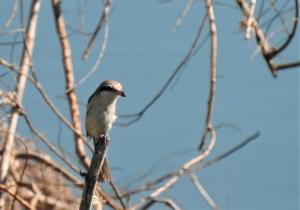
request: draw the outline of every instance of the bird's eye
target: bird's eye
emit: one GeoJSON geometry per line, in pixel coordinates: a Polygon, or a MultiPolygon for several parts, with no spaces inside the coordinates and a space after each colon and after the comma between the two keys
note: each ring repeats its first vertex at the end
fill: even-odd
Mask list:
{"type": "Polygon", "coordinates": [[[110,86],[103,86],[101,89],[101,91],[110,91],[115,90],[110,86]]]}

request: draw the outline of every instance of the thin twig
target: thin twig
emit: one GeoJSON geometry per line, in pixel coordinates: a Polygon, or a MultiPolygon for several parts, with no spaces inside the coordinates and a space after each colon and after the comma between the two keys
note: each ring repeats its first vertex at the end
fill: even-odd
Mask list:
{"type": "Polygon", "coordinates": [[[91,38],[88,43],[88,44],[83,53],[82,57],[85,61],[88,58],[90,50],[94,43],[99,32],[107,22],[108,20],[109,15],[111,10],[112,0],[105,0],[104,6],[101,17],[100,18],[97,25],[95,30],[91,38]]]}
{"type": "MultiPolygon", "coordinates": [[[[21,182],[25,173],[25,171],[28,165],[28,159],[25,159],[25,162],[20,174],[20,176],[18,182],[21,182]]],[[[24,140],[20,138],[18,138],[18,141],[20,141],[24,148],[25,152],[25,154],[28,154],[28,148],[24,140]]],[[[19,192],[19,185],[17,185],[15,192],[15,196],[17,196],[19,192]]],[[[14,210],[15,202],[15,201],[14,199],[11,207],[11,210],[14,210]]]]}
{"type": "Polygon", "coordinates": [[[195,1],[196,0],[189,0],[186,5],[182,12],[180,14],[173,29],[173,31],[177,30],[181,25],[182,24],[184,19],[191,9],[195,1]]]}
{"type": "Polygon", "coordinates": [[[199,170],[207,167],[225,158],[239,150],[245,146],[249,143],[256,139],[260,136],[260,132],[258,131],[253,134],[249,136],[243,141],[237,145],[225,152],[211,160],[209,160],[205,161],[197,166],[195,166],[194,171],[195,172],[199,170]]]}
{"type": "MultiPolygon", "coordinates": [[[[156,198],[162,193],[171,188],[177,182],[179,178],[187,173],[191,170],[193,166],[201,161],[207,157],[211,152],[214,147],[216,140],[216,133],[214,129],[213,128],[210,132],[210,141],[206,149],[202,151],[199,155],[191,159],[184,164],[176,171],[166,175],[163,177],[168,177],[169,180],[160,187],[159,187],[147,196],[144,198],[137,204],[132,207],[132,210],[141,209],[142,209],[149,204],[152,200],[156,198]]],[[[156,180],[159,181],[161,180],[156,180]]]]}
{"type": "MultiPolygon", "coordinates": [[[[40,0],[33,0],[31,6],[31,10],[29,16],[28,22],[24,39],[23,55],[21,61],[20,68],[15,89],[16,93],[16,99],[19,105],[21,104],[25,90],[26,82],[27,81],[26,76],[28,73],[31,62],[31,57],[33,50],[35,42],[36,28],[38,16],[40,9],[40,0]]],[[[3,183],[7,175],[13,146],[14,144],[14,137],[16,130],[18,122],[19,116],[19,111],[18,107],[12,107],[11,111],[11,115],[9,121],[8,130],[6,134],[4,145],[4,149],[1,162],[1,170],[0,179],[3,183]]],[[[3,203],[1,199],[0,205],[3,203]]]]}
{"type": "Polygon", "coordinates": [[[111,186],[116,196],[124,210],[128,208],[126,206],[122,199],[120,192],[117,186],[113,180],[112,180],[110,181],[109,182],[109,183],[111,186]]]}
{"type": "Polygon", "coordinates": [[[215,99],[216,90],[217,74],[217,29],[214,12],[212,0],[206,0],[207,15],[208,15],[210,30],[210,39],[211,37],[210,45],[211,43],[210,50],[210,85],[207,109],[205,126],[203,134],[200,142],[199,149],[200,151],[204,148],[207,135],[214,129],[212,121],[215,99]]]}
{"type": "Polygon", "coordinates": [[[41,155],[40,153],[36,153],[36,152],[31,151],[27,153],[19,153],[15,154],[15,158],[18,159],[23,159],[28,160],[28,159],[36,161],[36,162],[44,164],[49,167],[56,172],[61,175],[67,180],[74,184],[76,186],[82,188],[84,184],[82,183],[84,182],[80,181],[77,179],[70,173],[61,166],[58,164],[52,161],[50,157],[46,155],[41,155]]]}
{"type": "Polygon", "coordinates": [[[70,87],[72,88],[66,91],[69,91],[76,88],[85,82],[88,78],[94,74],[99,67],[102,62],[107,46],[109,33],[109,26],[108,21],[105,26],[104,33],[104,38],[100,52],[95,64],[94,65],[88,73],[82,77],[79,81],[75,83],[73,87],[70,87]]]}
{"type": "Polygon", "coordinates": [[[14,0],[13,7],[12,5],[12,10],[10,14],[10,17],[6,20],[4,24],[4,28],[8,28],[12,23],[16,17],[17,12],[19,7],[19,0],[14,0]]]}
{"type": "MultiPolygon", "coordinates": [[[[225,152],[220,155],[219,155],[211,160],[204,161],[200,163],[194,165],[192,169],[191,169],[185,172],[188,173],[195,173],[200,170],[207,167],[212,165],[217,162],[227,157],[245,146],[260,136],[260,132],[255,132],[255,133],[246,138],[246,139],[237,145],[225,152]]],[[[138,188],[136,189],[123,194],[122,197],[127,197],[133,194],[146,191],[153,190],[155,186],[168,179],[169,179],[174,176],[178,176],[180,172],[176,171],[174,171],[166,174],[152,181],[142,185],[138,188]]]]}
{"type": "MultiPolygon", "coordinates": [[[[32,77],[25,75],[27,80],[29,80],[34,86],[38,91],[47,105],[48,105],[52,112],[56,115],[58,119],[74,132],[78,135],[80,135],[74,127],[68,120],[59,110],[54,104],[50,98],[47,94],[47,93],[38,79],[36,74],[33,68],[34,67],[32,64],[32,69],[31,74],[32,72],[32,77]]],[[[0,59],[0,64],[7,65],[8,65],[9,69],[8,67],[7,69],[15,73],[20,74],[22,74],[21,73],[17,71],[16,67],[15,67],[4,60],[2,59],[0,59]]],[[[84,136],[81,136],[81,138],[91,151],[93,151],[93,149],[92,147],[84,136]]]]}
{"type": "Polygon", "coordinates": [[[220,209],[218,207],[213,200],[206,191],[199,181],[197,176],[193,173],[190,174],[191,180],[192,182],[201,195],[208,204],[212,210],[216,210],[220,209]]]}
{"type": "Polygon", "coordinates": [[[123,126],[128,126],[136,122],[142,118],[142,117],[151,106],[156,103],[156,102],[164,93],[167,89],[171,83],[176,77],[176,76],[188,63],[195,54],[195,51],[198,51],[197,47],[206,22],[207,16],[207,14],[205,14],[201,22],[198,30],[194,40],[193,41],[191,46],[186,55],[181,61],[173,72],[162,87],[154,97],[146,104],[142,110],[136,113],[127,115],[119,115],[120,117],[129,118],[134,118],[125,123],[118,123],[118,125],[123,126]]]}
{"type": "MultiPolygon", "coordinates": [[[[287,48],[293,38],[294,38],[299,20],[298,21],[299,15],[299,4],[298,0],[294,0],[295,9],[295,13],[293,19],[293,27],[291,32],[288,36],[283,44],[277,48],[272,46],[268,43],[266,36],[256,20],[253,20],[252,25],[253,28],[256,36],[256,39],[257,43],[261,50],[263,56],[273,76],[276,77],[277,75],[277,70],[276,65],[279,65],[273,63],[272,59],[280,53],[285,49],[287,48]]],[[[246,18],[250,16],[250,11],[248,3],[244,0],[236,0],[236,2],[240,8],[246,18]]],[[[298,66],[298,62],[294,62],[292,66],[290,67],[298,66]]],[[[287,69],[289,65],[283,64],[287,69]]]]}
{"type": "Polygon", "coordinates": [[[251,0],[250,5],[250,13],[248,19],[247,18],[246,31],[245,38],[249,40],[251,37],[252,27],[252,23],[254,19],[254,15],[256,6],[256,0],[251,0]]]}
{"type": "Polygon", "coordinates": [[[33,210],[37,210],[31,206],[28,202],[21,197],[14,194],[14,192],[12,192],[6,187],[2,184],[0,184],[0,190],[6,192],[15,199],[23,206],[28,209],[33,210]]]}
{"type": "Polygon", "coordinates": [[[160,203],[165,205],[167,207],[174,210],[180,210],[180,208],[172,199],[168,198],[156,198],[152,200],[151,199],[151,203],[150,201],[147,206],[145,206],[141,209],[139,210],[144,210],[148,209],[156,203],[160,203]]]}
{"type": "Polygon", "coordinates": [[[78,174],[80,174],[80,169],[78,168],[67,159],[62,153],[47,140],[48,139],[44,137],[31,123],[28,117],[24,112],[22,115],[24,117],[25,121],[29,127],[29,128],[42,142],[46,144],[51,151],[55,154],[63,161],[73,170],[78,174]]]}
{"type": "Polygon", "coordinates": [[[66,95],[68,99],[70,112],[72,123],[76,132],[73,132],[75,143],[76,152],[79,159],[82,164],[85,168],[88,168],[90,164],[90,160],[85,151],[83,140],[81,137],[82,136],[82,132],[80,116],[79,103],[78,105],[77,95],[74,90],[70,90],[74,85],[74,72],[73,68],[72,57],[71,58],[72,53],[68,38],[66,27],[60,6],[60,0],[52,0],[52,6],[54,14],[55,19],[56,29],[59,39],[61,48],[62,56],[62,60],[64,68],[65,82],[66,86],[65,89],[67,90],[66,95]]]}

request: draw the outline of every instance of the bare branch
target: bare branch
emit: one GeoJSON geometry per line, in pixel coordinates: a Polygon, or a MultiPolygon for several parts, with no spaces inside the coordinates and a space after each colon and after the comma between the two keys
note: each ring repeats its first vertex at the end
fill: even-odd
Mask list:
{"type": "Polygon", "coordinates": [[[119,190],[117,186],[114,182],[115,181],[110,180],[112,181],[109,181],[110,184],[115,194],[117,199],[118,199],[120,203],[123,208],[123,209],[127,209],[126,205],[125,204],[122,199],[122,197],[119,190]]]}
{"type": "Polygon", "coordinates": [[[208,106],[204,131],[201,140],[199,147],[199,150],[202,150],[205,145],[205,140],[208,134],[213,130],[214,130],[213,126],[212,119],[214,108],[216,90],[217,74],[217,29],[214,12],[212,2],[212,0],[206,0],[207,13],[210,25],[210,36],[211,40],[210,45],[211,43],[210,52],[210,85],[208,101],[208,106]]]}
{"type": "Polygon", "coordinates": [[[36,210],[36,209],[32,207],[29,203],[19,196],[15,195],[14,192],[10,191],[7,186],[6,188],[4,185],[0,184],[0,190],[6,192],[15,199],[23,206],[28,209],[32,210],[36,210]]]}
{"type": "Polygon", "coordinates": [[[67,180],[74,184],[76,186],[82,188],[83,186],[83,182],[77,179],[71,174],[58,164],[53,162],[50,158],[50,157],[46,155],[42,155],[38,153],[31,151],[27,153],[19,153],[15,154],[15,158],[18,159],[28,159],[33,160],[39,163],[45,164],[47,166],[51,168],[56,172],[61,175],[67,180]]]}
{"type": "Polygon", "coordinates": [[[220,155],[215,158],[211,160],[205,161],[198,166],[195,167],[195,171],[196,171],[209,166],[227,157],[245,146],[249,143],[256,139],[260,136],[260,132],[256,131],[258,132],[256,132],[248,137],[243,141],[229,150],[220,155]]]}
{"type": "Polygon", "coordinates": [[[86,175],[85,180],[85,184],[82,195],[81,200],[80,206],[79,210],[89,210],[91,207],[94,193],[98,178],[105,158],[109,142],[109,141],[106,136],[102,137],[96,141],[94,141],[95,145],[95,152],[94,152],[90,167],[87,174],[86,175]]]}
{"type": "Polygon", "coordinates": [[[193,172],[190,176],[191,178],[192,183],[193,183],[196,188],[200,193],[201,195],[208,204],[212,210],[216,210],[220,209],[218,207],[213,200],[206,191],[203,187],[199,181],[197,177],[193,172]]]}
{"type": "Polygon", "coordinates": [[[183,23],[183,19],[184,19],[191,9],[192,7],[195,2],[195,0],[189,0],[186,5],[184,9],[180,14],[173,29],[173,31],[177,30],[181,25],[183,23]]]}
{"type": "Polygon", "coordinates": [[[162,177],[151,183],[151,184],[155,184],[167,178],[169,179],[166,183],[159,187],[147,196],[140,202],[132,207],[132,210],[141,209],[142,209],[146,206],[162,193],[169,189],[177,182],[179,178],[187,173],[191,170],[193,166],[201,161],[207,157],[211,152],[214,147],[216,140],[216,134],[214,129],[213,128],[210,132],[211,137],[210,140],[209,144],[206,149],[203,150],[202,153],[188,161],[184,164],[182,166],[180,169],[174,172],[168,174],[162,177]]]}
{"type": "MultiPolygon", "coordinates": [[[[18,182],[21,182],[25,173],[25,171],[28,165],[28,159],[25,159],[25,163],[21,171],[18,182]]],[[[23,140],[24,139],[18,138],[19,142],[20,141],[24,148],[25,152],[25,154],[28,154],[28,148],[26,144],[23,140]]],[[[17,185],[15,192],[15,196],[17,196],[19,191],[19,185],[17,185]]],[[[15,200],[14,199],[12,205],[11,209],[14,209],[15,204],[15,200]]]]}
{"type": "Polygon", "coordinates": [[[206,13],[202,19],[202,20],[196,35],[195,39],[194,39],[192,44],[186,55],[181,61],[173,72],[162,87],[154,97],[146,104],[142,110],[134,114],[124,115],[119,115],[120,117],[129,118],[134,118],[125,123],[120,123],[117,125],[124,126],[128,126],[136,122],[142,118],[142,117],[151,106],[156,103],[156,102],[164,93],[167,89],[171,83],[176,77],[180,71],[184,68],[195,54],[197,50],[198,43],[199,41],[204,28],[207,16],[206,13]]]}
{"type": "Polygon", "coordinates": [[[64,70],[66,83],[66,90],[70,90],[66,94],[68,99],[70,112],[72,123],[76,132],[73,132],[75,142],[76,150],[79,159],[85,168],[88,168],[90,164],[90,159],[86,154],[82,138],[82,132],[79,107],[76,93],[72,88],[74,85],[74,74],[71,54],[71,48],[69,42],[66,28],[63,16],[61,11],[60,4],[60,0],[52,0],[52,6],[55,18],[56,27],[57,33],[59,37],[61,48],[62,53],[64,70]]]}
{"type": "Polygon", "coordinates": [[[83,53],[82,57],[84,60],[88,58],[89,54],[89,52],[94,43],[99,32],[107,22],[108,20],[109,15],[111,10],[112,0],[105,0],[103,11],[101,16],[99,20],[95,30],[90,40],[89,41],[87,46],[83,53]]]}
{"type": "MultiPolygon", "coordinates": [[[[28,73],[31,62],[31,57],[33,50],[35,42],[36,27],[40,8],[40,0],[33,0],[31,5],[31,9],[24,39],[23,55],[22,56],[18,78],[17,79],[17,83],[15,89],[18,105],[21,104],[26,84],[26,76],[28,73]]],[[[1,168],[0,181],[4,182],[8,171],[11,154],[14,143],[14,137],[18,122],[19,114],[19,110],[17,107],[13,107],[11,111],[11,116],[9,122],[8,131],[7,131],[4,145],[4,149],[1,162],[1,168]]]]}
{"type": "Polygon", "coordinates": [[[4,24],[4,28],[8,28],[12,23],[16,17],[17,12],[19,7],[19,0],[14,0],[13,7],[12,5],[12,10],[10,14],[10,17],[6,20],[4,24]]]}
{"type": "Polygon", "coordinates": [[[18,67],[14,66],[16,65],[11,64],[5,60],[1,58],[0,59],[0,65],[2,65],[6,68],[10,70],[17,71],[18,67]]]}
{"type": "MultiPolygon", "coordinates": [[[[77,88],[77,87],[85,82],[88,78],[94,74],[102,62],[107,46],[109,33],[109,26],[108,21],[105,26],[104,33],[104,38],[103,43],[98,57],[96,61],[96,62],[89,72],[84,76],[75,84],[74,85],[70,90],[73,89],[77,88]]],[[[68,89],[67,91],[69,91],[68,89]]]]}
{"type": "MultiPolygon", "coordinates": [[[[291,32],[288,36],[284,43],[279,47],[274,47],[269,44],[267,39],[263,31],[256,20],[252,20],[252,26],[254,30],[256,37],[257,44],[258,44],[261,50],[263,56],[273,76],[276,77],[277,75],[278,65],[280,66],[281,64],[274,64],[273,60],[272,59],[284,50],[289,44],[294,37],[295,36],[298,23],[299,15],[299,4],[298,0],[294,0],[295,9],[295,13],[293,19],[293,27],[291,32]]],[[[236,0],[236,1],[243,13],[246,18],[249,18],[250,14],[250,10],[248,4],[245,0],[236,0]]],[[[293,67],[298,66],[300,62],[294,62],[292,65],[288,64],[283,64],[284,68],[289,68],[289,66],[293,67]]]]}
{"type": "Polygon", "coordinates": [[[36,128],[32,125],[28,117],[24,112],[22,116],[24,117],[24,118],[31,131],[42,141],[48,146],[48,148],[62,160],[73,170],[79,174],[80,174],[80,170],[65,157],[57,148],[50,143],[49,142],[36,128]]]}
{"type": "Polygon", "coordinates": [[[251,37],[252,27],[252,23],[254,19],[254,16],[256,4],[256,0],[251,0],[250,7],[250,13],[247,21],[246,32],[245,37],[246,39],[250,39],[251,37]]]}
{"type": "Polygon", "coordinates": [[[161,203],[165,205],[167,207],[174,210],[180,210],[180,207],[172,200],[168,198],[163,199],[161,198],[156,198],[154,199],[150,202],[149,202],[147,206],[145,206],[140,210],[145,210],[150,208],[150,207],[156,203],[161,203]]]}

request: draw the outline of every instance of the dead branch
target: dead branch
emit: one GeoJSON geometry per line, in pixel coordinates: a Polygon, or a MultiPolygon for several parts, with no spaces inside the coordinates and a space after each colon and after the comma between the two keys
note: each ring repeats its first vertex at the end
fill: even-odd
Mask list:
{"type": "MultiPolygon", "coordinates": [[[[99,53],[99,55],[95,63],[89,72],[84,76],[77,82],[76,83],[72,88],[73,89],[77,88],[77,87],[85,82],[88,78],[94,74],[102,62],[107,46],[108,42],[109,30],[109,26],[108,21],[105,26],[104,33],[104,38],[101,49],[99,53]]],[[[68,89],[67,91],[69,91],[68,89]]]]}
{"type": "Polygon", "coordinates": [[[217,74],[217,29],[214,12],[212,0],[206,0],[207,15],[208,15],[210,30],[210,39],[211,37],[210,45],[211,43],[210,50],[210,85],[208,101],[208,106],[207,110],[205,126],[201,141],[199,146],[199,150],[202,150],[205,145],[205,140],[207,136],[210,132],[214,130],[212,119],[214,108],[216,90],[217,74]]]}
{"type": "MultiPolygon", "coordinates": [[[[28,159],[25,159],[24,167],[21,169],[20,176],[18,178],[18,182],[21,182],[23,179],[25,172],[26,169],[28,165],[28,159]]],[[[22,138],[18,138],[18,141],[21,142],[22,146],[23,145],[25,152],[25,154],[28,154],[28,147],[25,142],[22,138]]],[[[17,196],[19,192],[19,185],[17,185],[15,192],[15,196],[17,196]]],[[[14,209],[15,204],[15,200],[14,199],[12,205],[11,209],[14,209]]]]}
{"type": "MultiPolygon", "coordinates": [[[[194,167],[185,173],[195,173],[200,170],[207,167],[212,165],[217,162],[225,158],[244,147],[245,146],[249,143],[256,139],[260,136],[260,132],[255,132],[255,133],[249,136],[243,141],[237,145],[225,152],[210,160],[205,161],[198,163],[193,166],[194,167]]],[[[123,196],[120,197],[125,198],[137,193],[142,192],[153,190],[155,189],[156,185],[157,185],[166,180],[171,178],[171,177],[179,175],[178,171],[174,171],[166,174],[152,181],[142,185],[138,188],[127,192],[121,195],[123,196]]]]}
{"type": "Polygon", "coordinates": [[[90,167],[87,174],[86,175],[85,180],[85,184],[82,195],[81,200],[80,206],[79,210],[90,210],[92,203],[95,189],[98,179],[106,154],[109,142],[107,136],[104,136],[99,139],[100,140],[94,141],[95,148],[95,152],[94,152],[90,167]]]}
{"type": "Polygon", "coordinates": [[[35,210],[35,208],[34,208],[27,202],[21,197],[17,195],[13,194],[15,193],[13,192],[12,191],[8,189],[9,188],[1,184],[0,185],[0,190],[5,192],[7,193],[20,203],[20,204],[26,208],[31,210],[35,210]]]}
{"type": "Polygon", "coordinates": [[[205,14],[200,24],[199,28],[190,48],[185,56],[177,66],[173,72],[155,96],[146,104],[142,110],[136,113],[127,115],[118,115],[121,117],[128,118],[132,118],[132,119],[125,123],[118,123],[118,125],[123,126],[128,126],[136,122],[141,119],[146,112],[152,105],[156,103],[156,102],[165,92],[170,85],[173,80],[175,79],[178,74],[189,62],[195,54],[197,50],[198,43],[201,37],[205,24],[207,18],[207,14],[205,14]]]}
{"type": "MultiPolygon", "coordinates": [[[[33,50],[35,42],[36,27],[39,13],[40,9],[40,0],[33,0],[32,3],[25,35],[24,36],[24,44],[22,57],[19,71],[20,73],[17,78],[17,83],[15,88],[17,104],[21,104],[26,84],[26,75],[28,74],[29,68],[31,64],[31,57],[33,50]]],[[[9,166],[11,155],[14,143],[14,137],[18,122],[19,114],[19,109],[16,107],[12,107],[11,111],[11,115],[9,121],[8,129],[5,140],[3,153],[1,161],[1,168],[0,179],[2,183],[5,183],[7,173],[9,166]]],[[[2,197],[1,196],[0,205],[3,203],[2,197]]]]}
{"type": "Polygon", "coordinates": [[[57,163],[53,162],[49,156],[47,155],[42,155],[39,153],[32,151],[27,152],[29,153],[16,153],[15,155],[15,159],[24,159],[36,161],[36,162],[44,164],[49,167],[58,174],[59,174],[67,180],[74,184],[76,186],[81,188],[82,186],[83,188],[83,182],[74,177],[72,174],[67,171],[61,166],[57,163]]]}
{"type": "Polygon", "coordinates": [[[31,123],[27,115],[25,114],[21,115],[24,117],[25,121],[27,124],[29,128],[41,141],[47,145],[50,150],[55,154],[71,168],[71,169],[79,174],[80,174],[80,169],[79,169],[66,158],[59,150],[48,141],[48,139],[43,136],[43,134],[38,131],[31,123]]]}
{"type": "Polygon", "coordinates": [[[173,31],[177,30],[182,24],[184,19],[187,15],[191,9],[192,7],[195,2],[195,0],[189,0],[186,5],[182,12],[180,14],[177,20],[173,29],[173,31]]]}
{"type": "MultiPolygon", "coordinates": [[[[286,49],[295,35],[299,19],[299,4],[298,0],[294,0],[294,6],[295,12],[294,17],[292,22],[293,26],[292,30],[288,35],[288,36],[284,42],[280,47],[277,47],[271,46],[267,39],[267,38],[256,19],[252,19],[252,26],[255,34],[257,43],[260,48],[262,54],[271,72],[274,77],[277,77],[277,74],[278,70],[300,66],[300,61],[284,64],[275,64],[273,60],[273,59],[285,49],[286,49]]],[[[244,0],[236,0],[236,2],[240,8],[246,18],[250,18],[250,9],[248,3],[244,0]]]]}
{"type": "Polygon", "coordinates": [[[6,68],[10,70],[17,71],[18,67],[14,66],[16,65],[11,64],[5,60],[1,58],[0,59],[0,65],[2,65],[6,68]]]}
{"type": "Polygon", "coordinates": [[[16,16],[19,6],[19,0],[14,0],[14,1],[11,12],[9,18],[5,21],[4,26],[4,28],[8,28],[12,23],[15,20],[16,16]]]}
{"type": "Polygon", "coordinates": [[[245,146],[249,143],[256,139],[260,136],[260,132],[258,131],[253,134],[249,136],[243,141],[237,145],[225,152],[215,158],[214,159],[205,161],[197,166],[196,165],[194,170],[196,171],[209,166],[225,158],[239,150],[245,146]]]}
{"type": "Polygon", "coordinates": [[[197,176],[193,173],[190,175],[191,179],[191,180],[194,185],[204,199],[208,204],[212,210],[216,210],[220,209],[218,207],[213,200],[206,191],[199,181],[197,176]]]}
{"type": "Polygon", "coordinates": [[[214,129],[213,128],[210,132],[210,140],[208,145],[206,149],[205,149],[197,156],[188,161],[185,164],[184,163],[180,169],[174,172],[168,174],[158,179],[151,183],[151,185],[158,183],[165,179],[169,179],[166,183],[154,190],[154,191],[144,198],[137,204],[132,207],[132,210],[142,209],[150,203],[154,199],[162,193],[171,188],[177,182],[179,178],[187,173],[191,170],[193,166],[201,161],[207,157],[211,152],[214,147],[216,140],[216,134],[214,129]]]}
{"type": "Polygon", "coordinates": [[[66,84],[66,90],[70,90],[66,93],[68,99],[70,112],[72,123],[76,131],[73,133],[75,142],[76,150],[77,156],[78,154],[79,159],[85,168],[88,168],[90,164],[90,159],[86,154],[82,138],[81,139],[82,133],[80,115],[79,107],[77,97],[75,90],[71,90],[74,85],[74,74],[71,53],[72,55],[71,48],[69,42],[66,28],[63,16],[61,11],[60,4],[60,0],[52,0],[52,6],[55,18],[56,29],[58,34],[61,47],[62,56],[63,58],[63,62],[66,84]]]}
{"type": "MultiPolygon", "coordinates": [[[[93,151],[92,147],[91,146],[87,141],[87,140],[82,134],[82,132],[79,133],[69,121],[60,111],[55,105],[50,98],[47,93],[38,79],[36,74],[34,70],[32,68],[31,74],[32,72],[32,77],[28,75],[24,75],[28,81],[29,80],[34,86],[40,94],[45,102],[49,107],[53,113],[57,116],[57,118],[75,133],[78,135],[81,135],[81,138],[91,151],[93,151]]],[[[10,64],[3,59],[0,59],[0,64],[2,64],[5,66],[7,66],[7,69],[17,74],[22,74],[15,69],[17,68],[13,66],[15,65],[10,64]]]]}
{"type": "Polygon", "coordinates": [[[166,198],[162,199],[164,198],[156,198],[154,199],[150,202],[149,202],[147,206],[146,206],[142,209],[140,210],[144,210],[148,209],[156,203],[160,203],[165,205],[167,207],[174,210],[180,210],[180,208],[172,199],[166,198]]]}
{"type": "Polygon", "coordinates": [[[105,24],[107,23],[109,15],[111,10],[112,0],[105,0],[103,9],[102,14],[99,20],[95,30],[91,38],[88,43],[88,44],[83,53],[82,57],[84,60],[88,58],[90,50],[94,43],[98,34],[105,24]]]}

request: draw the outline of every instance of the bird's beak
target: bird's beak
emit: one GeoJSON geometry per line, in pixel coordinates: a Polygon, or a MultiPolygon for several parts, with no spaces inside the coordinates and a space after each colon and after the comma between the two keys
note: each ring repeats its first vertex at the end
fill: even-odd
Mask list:
{"type": "Polygon", "coordinates": [[[118,95],[124,97],[126,97],[125,93],[123,92],[125,91],[118,91],[118,95]]]}

